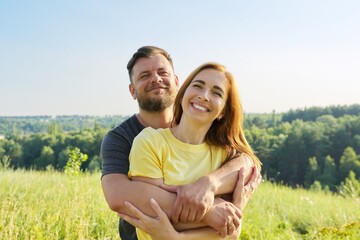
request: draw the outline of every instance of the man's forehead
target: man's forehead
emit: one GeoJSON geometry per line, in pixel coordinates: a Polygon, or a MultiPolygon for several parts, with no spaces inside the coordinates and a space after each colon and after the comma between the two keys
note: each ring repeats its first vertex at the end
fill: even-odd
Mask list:
{"type": "Polygon", "coordinates": [[[171,68],[171,64],[170,63],[163,55],[159,54],[154,56],[148,57],[143,57],[138,59],[135,64],[133,68],[134,72],[141,71],[147,71],[165,68],[171,68]]]}

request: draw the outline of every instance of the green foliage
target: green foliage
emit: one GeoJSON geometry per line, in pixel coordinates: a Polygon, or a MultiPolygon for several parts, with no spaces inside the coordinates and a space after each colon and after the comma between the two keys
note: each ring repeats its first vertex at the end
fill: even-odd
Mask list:
{"type": "Polygon", "coordinates": [[[61,151],[58,155],[56,166],[56,170],[57,169],[63,170],[64,169],[66,165],[68,160],[68,156],[69,156],[71,150],[70,147],[67,147],[61,151]]]}
{"type": "Polygon", "coordinates": [[[0,135],[4,135],[8,136],[15,135],[21,135],[35,133],[42,133],[57,134],[64,131],[81,131],[81,130],[99,127],[104,128],[111,128],[117,125],[127,118],[127,116],[106,116],[102,117],[98,116],[36,116],[10,117],[0,116],[0,135]]]}
{"type": "Polygon", "coordinates": [[[344,196],[346,197],[350,197],[356,199],[358,198],[360,201],[360,180],[359,182],[356,178],[356,174],[352,171],[351,172],[350,170],[349,175],[345,180],[346,181],[342,182],[339,188],[339,193],[344,196]]]}
{"type": "Polygon", "coordinates": [[[91,160],[88,166],[89,171],[92,172],[96,172],[100,170],[101,166],[101,157],[97,155],[95,155],[91,160]]]}
{"type": "Polygon", "coordinates": [[[82,163],[86,161],[88,159],[88,155],[81,152],[79,148],[76,147],[76,148],[70,151],[68,160],[66,165],[64,169],[64,172],[68,175],[70,175],[75,176],[73,175],[78,175],[81,173],[81,169],[80,168],[82,163]]]}
{"type": "Polygon", "coordinates": [[[304,185],[307,187],[308,187],[314,182],[316,178],[319,174],[319,167],[317,162],[316,157],[311,157],[310,159],[309,157],[309,162],[307,172],[306,172],[304,185]]]}
{"type": "Polygon", "coordinates": [[[341,156],[340,163],[340,168],[339,166],[340,173],[342,178],[346,177],[349,173],[350,171],[354,171],[359,177],[360,175],[360,161],[356,158],[358,158],[356,153],[352,147],[347,147],[344,151],[343,155],[341,156]]]}
{"type": "Polygon", "coordinates": [[[291,110],[286,113],[283,114],[283,116],[282,120],[284,121],[291,122],[297,119],[300,119],[304,121],[314,121],[318,118],[325,115],[331,115],[337,118],[347,115],[355,115],[359,116],[360,114],[360,104],[352,104],[354,105],[346,106],[331,106],[323,108],[319,107],[313,107],[301,109],[291,110]]]}
{"type": "Polygon", "coordinates": [[[360,239],[360,223],[358,222],[349,222],[351,223],[347,223],[340,227],[326,227],[322,228],[315,232],[313,236],[312,235],[312,239],[316,240],[321,239],[360,239]]]}
{"type": "Polygon", "coordinates": [[[325,158],[323,170],[321,175],[319,176],[319,180],[323,186],[328,186],[328,188],[333,189],[335,188],[337,174],[334,159],[333,159],[329,156],[328,156],[325,158]]]}
{"type": "MultiPolygon", "coordinates": [[[[317,179],[323,187],[334,191],[348,175],[350,170],[354,171],[359,180],[360,174],[360,142],[360,105],[351,105],[349,106],[332,106],[324,108],[315,107],[289,111],[285,113],[255,114],[245,114],[244,119],[245,134],[250,144],[263,164],[262,173],[269,180],[295,187],[299,186],[310,187],[317,179]]],[[[89,156],[90,161],[81,162],[81,170],[98,171],[100,163],[99,158],[100,146],[103,138],[110,128],[115,126],[127,117],[119,116],[107,116],[103,117],[89,116],[38,116],[34,117],[0,117],[0,135],[6,135],[0,137],[0,160],[5,155],[11,157],[10,168],[38,169],[42,170],[51,167],[58,171],[62,171],[66,165],[71,148],[78,147],[85,154],[89,156]]]]}
{"type": "MultiPolygon", "coordinates": [[[[8,240],[27,239],[118,239],[118,216],[110,210],[104,198],[99,180],[99,174],[82,174],[75,179],[70,178],[61,172],[53,172],[27,171],[15,170],[0,173],[0,238],[8,240]]],[[[241,239],[258,240],[276,239],[280,240],[297,239],[359,239],[360,211],[360,205],[354,199],[341,197],[321,192],[314,193],[303,189],[293,189],[264,181],[257,190],[244,210],[241,239]],[[327,229],[337,229],[329,234],[327,229]]]]}
{"type": "Polygon", "coordinates": [[[98,174],[91,175],[87,174],[83,174],[75,179],[70,178],[62,172],[25,171],[20,170],[0,172],[0,239],[9,240],[16,240],[21,239],[25,240],[62,239],[119,239],[117,229],[118,218],[116,214],[109,209],[103,196],[98,174]]]}
{"type": "Polygon", "coordinates": [[[9,156],[5,155],[4,156],[3,155],[1,159],[0,157],[0,170],[6,171],[6,170],[10,169],[10,162],[11,160],[9,156]]]}
{"type": "Polygon", "coordinates": [[[310,187],[310,191],[317,192],[321,192],[322,188],[320,181],[315,180],[311,186],[310,187]]]}
{"type": "MultiPolygon", "coordinates": [[[[317,192],[307,191],[301,188],[293,189],[284,186],[272,184],[265,182],[260,185],[244,210],[243,227],[240,239],[250,239],[254,240],[263,239],[313,239],[313,236],[322,229],[332,227],[340,229],[347,224],[356,223],[360,223],[360,206],[356,200],[348,198],[344,198],[325,193],[321,190],[317,192]]],[[[348,235],[348,239],[357,239],[355,228],[349,228],[345,230],[348,235]]],[[[320,237],[316,239],[343,239],[338,235],[334,234],[332,238],[320,237]]]]}
{"type": "Polygon", "coordinates": [[[55,158],[53,149],[49,146],[43,146],[41,153],[39,158],[35,159],[35,165],[36,169],[43,170],[48,166],[52,166],[54,163],[55,158]]]}

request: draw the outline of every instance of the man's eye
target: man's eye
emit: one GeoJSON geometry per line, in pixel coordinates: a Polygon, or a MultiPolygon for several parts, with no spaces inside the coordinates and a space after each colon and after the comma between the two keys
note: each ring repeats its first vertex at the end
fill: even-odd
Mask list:
{"type": "Polygon", "coordinates": [[[193,87],[197,88],[201,88],[202,86],[198,84],[193,84],[193,87]]]}
{"type": "Polygon", "coordinates": [[[168,76],[168,72],[160,72],[159,74],[162,76],[168,76]]]}

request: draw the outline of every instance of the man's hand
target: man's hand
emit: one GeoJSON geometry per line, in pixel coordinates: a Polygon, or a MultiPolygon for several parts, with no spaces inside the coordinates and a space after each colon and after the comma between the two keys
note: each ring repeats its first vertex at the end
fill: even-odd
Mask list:
{"type": "Polygon", "coordinates": [[[217,198],[213,206],[205,216],[202,222],[213,228],[217,231],[222,238],[232,235],[241,225],[242,212],[235,205],[230,202],[220,199],[222,198],[217,198]]]}
{"type": "Polygon", "coordinates": [[[250,179],[244,187],[245,182],[244,169],[244,168],[239,169],[239,174],[237,183],[233,193],[233,198],[232,203],[238,207],[239,209],[243,210],[253,194],[256,188],[260,185],[261,181],[262,178],[259,170],[254,166],[253,169],[250,179]]]}
{"type": "Polygon", "coordinates": [[[204,216],[209,210],[213,204],[214,200],[215,187],[214,187],[209,178],[210,177],[205,176],[200,178],[195,182],[191,184],[175,186],[171,186],[163,185],[161,187],[166,190],[172,192],[177,193],[177,197],[175,202],[173,208],[171,215],[171,219],[173,223],[184,222],[200,222],[204,216]]]}

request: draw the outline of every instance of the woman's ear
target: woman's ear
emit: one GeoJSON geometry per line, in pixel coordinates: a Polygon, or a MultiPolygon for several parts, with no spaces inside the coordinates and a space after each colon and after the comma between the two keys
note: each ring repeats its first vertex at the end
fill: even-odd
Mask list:
{"type": "Polygon", "coordinates": [[[217,118],[218,122],[219,121],[225,116],[225,108],[224,108],[217,118]]]}
{"type": "Polygon", "coordinates": [[[222,113],[218,115],[220,116],[217,117],[218,122],[219,121],[223,118],[224,114],[222,113]]]}

